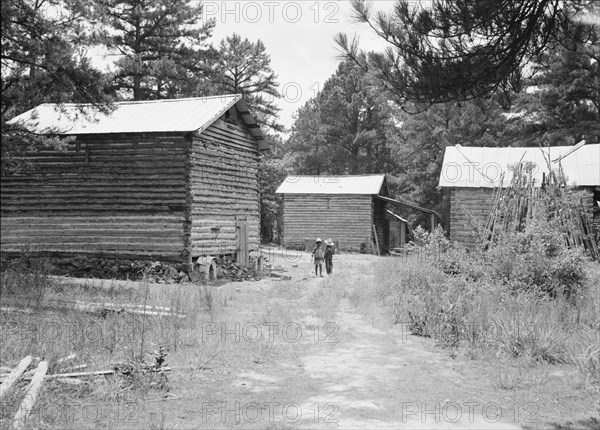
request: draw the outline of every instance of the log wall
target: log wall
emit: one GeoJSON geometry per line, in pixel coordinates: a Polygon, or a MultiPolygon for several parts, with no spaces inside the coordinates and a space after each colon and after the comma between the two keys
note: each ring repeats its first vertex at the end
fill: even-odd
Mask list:
{"type": "Polygon", "coordinates": [[[303,247],[306,239],[313,240],[318,236],[325,240],[331,237],[335,242],[340,241],[345,248],[347,242],[350,249],[359,250],[363,242],[370,250],[370,242],[372,235],[372,229],[371,225],[373,212],[372,202],[373,198],[369,195],[330,195],[308,194],[284,194],[283,225],[283,242],[284,246],[303,247]]]}
{"type": "Polygon", "coordinates": [[[102,136],[83,136],[68,145],[65,151],[49,150],[27,155],[32,166],[19,175],[3,178],[1,188],[1,248],[3,252],[18,252],[26,248],[36,251],[113,255],[130,258],[148,258],[182,262],[186,258],[183,240],[185,221],[188,143],[182,136],[132,135],[106,135],[102,136]]]}
{"type": "Polygon", "coordinates": [[[476,228],[481,225],[485,225],[492,203],[493,189],[489,188],[452,188],[450,192],[451,199],[450,214],[450,240],[469,246],[473,246],[477,243],[476,228]]]}
{"type": "Polygon", "coordinates": [[[237,253],[239,246],[239,231],[236,227],[236,219],[246,219],[249,239],[248,248],[253,251],[259,247],[260,221],[258,178],[258,144],[241,120],[236,124],[224,121],[222,117],[214,123],[194,140],[191,153],[191,171],[192,225],[191,232],[192,256],[237,253]]]}

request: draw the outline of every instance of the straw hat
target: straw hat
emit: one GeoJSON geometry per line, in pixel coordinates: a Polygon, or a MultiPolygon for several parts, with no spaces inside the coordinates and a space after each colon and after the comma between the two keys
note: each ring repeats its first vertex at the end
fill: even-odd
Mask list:
{"type": "Polygon", "coordinates": [[[317,238],[315,242],[318,243],[322,242],[321,238],[317,238]]]}
{"type": "Polygon", "coordinates": [[[330,246],[334,246],[334,243],[331,238],[330,238],[326,240],[325,243],[325,244],[330,246]]]}

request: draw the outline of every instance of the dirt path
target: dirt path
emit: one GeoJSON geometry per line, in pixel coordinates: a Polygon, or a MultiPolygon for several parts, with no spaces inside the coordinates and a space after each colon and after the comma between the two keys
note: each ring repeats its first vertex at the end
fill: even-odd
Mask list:
{"type": "MultiPolygon", "coordinates": [[[[307,400],[307,404],[336,405],[328,407],[332,414],[315,427],[327,427],[334,422],[341,428],[428,428],[445,429],[462,428],[485,429],[506,429],[521,428],[502,420],[501,411],[493,405],[482,403],[473,392],[473,398],[463,402],[454,400],[457,392],[463,390],[467,384],[460,374],[444,366],[444,360],[436,354],[426,351],[423,345],[409,336],[377,329],[354,311],[347,300],[343,300],[336,319],[346,336],[335,347],[314,352],[303,357],[304,367],[312,379],[320,380],[320,389],[307,400]]],[[[306,422],[301,427],[307,426],[311,423],[306,422]]]]}
{"type": "Polygon", "coordinates": [[[556,400],[569,376],[558,376],[540,390],[546,390],[545,399],[535,391],[500,390],[495,387],[495,365],[476,360],[452,358],[447,350],[435,346],[435,342],[411,335],[400,325],[391,325],[383,315],[378,318],[356,307],[355,289],[372,288],[375,281],[373,270],[377,257],[355,255],[345,256],[336,264],[336,274],[330,278],[315,278],[308,253],[294,258],[276,259],[274,263],[285,268],[290,280],[265,279],[255,283],[233,283],[221,287],[220,293],[227,303],[211,324],[219,331],[190,356],[189,351],[173,354],[170,362],[177,370],[170,375],[171,394],[178,399],[144,405],[145,418],[139,421],[138,427],[168,428],[355,429],[361,428],[414,429],[498,429],[541,428],[566,430],[580,426],[547,424],[555,421],[554,406],[567,401],[565,408],[577,410],[575,418],[588,417],[581,396],[556,400]],[[256,328],[263,331],[256,337],[256,328]]]}

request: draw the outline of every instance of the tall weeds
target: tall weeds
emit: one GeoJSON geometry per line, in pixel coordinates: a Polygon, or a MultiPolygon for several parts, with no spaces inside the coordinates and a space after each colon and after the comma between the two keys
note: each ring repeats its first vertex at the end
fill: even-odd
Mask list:
{"type": "Polygon", "coordinates": [[[417,232],[418,243],[412,243],[407,256],[382,260],[376,271],[376,288],[370,295],[383,307],[393,323],[403,323],[416,335],[431,337],[444,346],[475,349],[504,358],[515,358],[557,364],[575,364],[584,386],[600,384],[600,316],[597,311],[600,305],[600,273],[597,263],[589,260],[578,249],[567,249],[551,238],[540,239],[538,232],[529,230],[523,234],[515,234],[487,252],[476,255],[448,243],[439,230],[431,234],[421,231],[417,232]],[[551,246],[554,252],[544,252],[551,246]]]}

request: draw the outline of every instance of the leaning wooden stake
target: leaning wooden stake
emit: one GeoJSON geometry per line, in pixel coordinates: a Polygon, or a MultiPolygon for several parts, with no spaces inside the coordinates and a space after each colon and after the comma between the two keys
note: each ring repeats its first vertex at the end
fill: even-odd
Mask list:
{"type": "Polygon", "coordinates": [[[48,369],[48,361],[41,361],[38,366],[31,382],[28,390],[22,403],[14,418],[13,425],[15,429],[24,428],[30,413],[36,401],[41,388],[43,381],[48,369]]]}
{"type": "Polygon", "coordinates": [[[0,386],[0,399],[9,391],[12,386],[19,378],[25,371],[30,364],[32,360],[32,356],[27,356],[23,358],[16,368],[12,370],[8,377],[3,382],[0,386]]]}
{"type": "Polygon", "coordinates": [[[372,223],[372,228],[375,240],[376,249],[378,257],[380,255],[380,251],[377,234],[376,228],[374,223],[372,223]]]}

